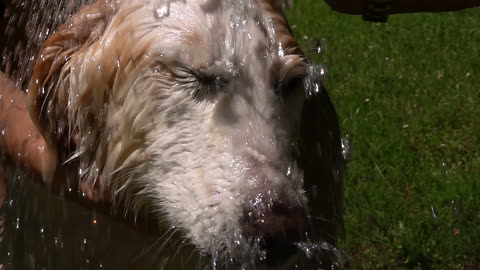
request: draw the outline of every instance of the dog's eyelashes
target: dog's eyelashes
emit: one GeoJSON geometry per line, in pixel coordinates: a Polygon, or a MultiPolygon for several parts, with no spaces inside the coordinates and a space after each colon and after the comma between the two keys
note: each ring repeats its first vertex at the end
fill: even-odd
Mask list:
{"type": "Polygon", "coordinates": [[[194,76],[194,81],[192,95],[194,99],[199,101],[212,100],[225,90],[226,85],[228,84],[228,80],[224,77],[220,75],[206,73],[204,72],[192,72],[193,78],[194,76]]]}
{"type": "Polygon", "coordinates": [[[190,69],[185,67],[181,67],[173,74],[176,76],[176,80],[183,85],[185,85],[185,89],[188,89],[193,98],[197,101],[211,101],[215,99],[220,93],[224,92],[229,81],[225,76],[220,75],[204,71],[198,71],[190,69]]]}
{"type": "Polygon", "coordinates": [[[228,80],[223,77],[219,75],[208,74],[200,73],[196,73],[196,78],[201,86],[211,88],[209,87],[220,88],[224,87],[228,82],[228,80]]]}

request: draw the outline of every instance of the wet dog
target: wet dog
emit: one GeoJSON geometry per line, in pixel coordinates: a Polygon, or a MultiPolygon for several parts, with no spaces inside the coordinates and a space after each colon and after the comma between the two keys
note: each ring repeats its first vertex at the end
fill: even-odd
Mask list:
{"type": "Polygon", "coordinates": [[[96,191],[86,194],[92,200],[106,200],[125,206],[134,215],[141,211],[153,213],[158,220],[177,230],[202,253],[212,257],[216,264],[238,264],[246,267],[262,263],[274,264],[300,249],[316,257],[321,248],[314,243],[333,243],[342,225],[341,203],[343,163],[337,117],[321,82],[321,70],[310,63],[300,50],[282,12],[282,2],[273,0],[188,0],[182,1],[102,0],[79,11],[44,42],[38,56],[28,88],[31,115],[54,153],[57,165],[77,163],[81,189],[96,191]]]}

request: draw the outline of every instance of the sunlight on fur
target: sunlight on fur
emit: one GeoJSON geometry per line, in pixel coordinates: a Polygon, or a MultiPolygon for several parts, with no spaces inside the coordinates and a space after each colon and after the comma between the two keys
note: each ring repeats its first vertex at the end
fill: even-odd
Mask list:
{"type": "Polygon", "coordinates": [[[279,257],[290,256],[289,248],[302,251],[320,266],[326,251],[333,257],[339,255],[332,245],[342,225],[341,212],[341,181],[343,166],[336,115],[310,63],[299,49],[281,9],[289,5],[286,1],[252,0],[162,0],[102,0],[80,10],[43,43],[28,89],[31,115],[58,157],[56,166],[77,161],[81,188],[95,186],[98,192],[86,195],[95,201],[111,201],[124,207],[133,216],[143,211],[155,214],[159,221],[178,231],[203,254],[213,259],[213,265],[239,264],[245,267],[255,267],[258,263],[275,264],[279,257]],[[310,207],[317,198],[321,207],[310,207]]]}

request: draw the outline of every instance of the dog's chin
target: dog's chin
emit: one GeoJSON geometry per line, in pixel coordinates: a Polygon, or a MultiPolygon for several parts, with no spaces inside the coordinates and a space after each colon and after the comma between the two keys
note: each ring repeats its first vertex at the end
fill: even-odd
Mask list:
{"type": "Polygon", "coordinates": [[[303,240],[298,242],[293,242],[283,239],[260,239],[256,238],[249,241],[253,244],[238,257],[228,257],[222,258],[215,255],[212,256],[212,264],[220,266],[219,269],[313,269],[343,269],[344,263],[341,252],[329,243],[322,241],[303,240]]]}
{"type": "Polygon", "coordinates": [[[284,242],[271,239],[250,238],[246,237],[244,239],[249,244],[239,244],[243,240],[236,240],[236,242],[226,246],[223,250],[218,250],[219,244],[215,244],[215,248],[211,249],[209,253],[204,253],[210,259],[210,263],[220,269],[289,269],[298,259],[298,251],[297,244],[292,242],[284,242]]]}
{"type": "Polygon", "coordinates": [[[341,253],[336,248],[325,242],[312,242],[307,240],[300,242],[292,242],[276,239],[270,239],[250,238],[247,245],[235,245],[220,251],[216,248],[214,251],[202,253],[203,257],[207,259],[206,264],[210,264],[214,269],[297,269],[301,266],[301,269],[342,269],[343,262],[341,253]]]}
{"type": "MultiPolygon", "coordinates": [[[[188,239],[192,239],[192,243],[204,254],[208,255],[214,263],[220,266],[224,266],[228,268],[241,265],[246,269],[254,269],[260,267],[267,267],[268,269],[290,265],[299,251],[297,244],[301,241],[305,241],[305,237],[306,233],[297,228],[281,229],[281,232],[266,232],[261,223],[270,223],[274,220],[281,223],[282,218],[278,217],[272,218],[265,217],[265,218],[256,217],[257,221],[244,221],[249,219],[244,216],[232,216],[230,223],[220,225],[216,225],[206,229],[202,232],[194,231],[190,231],[186,234],[188,239]],[[296,230],[294,233],[288,231],[288,230],[296,230]],[[225,230],[217,229],[219,228],[226,228],[225,230]]],[[[303,223],[303,221],[294,220],[298,223],[303,223]]],[[[264,216],[269,214],[257,214],[264,216]]],[[[286,214],[286,217],[292,214],[286,214]]]]}
{"type": "MultiPolygon", "coordinates": [[[[152,194],[154,212],[159,213],[164,225],[168,224],[169,228],[178,232],[179,237],[183,239],[203,255],[207,256],[217,265],[230,267],[244,265],[246,269],[251,269],[261,266],[280,266],[287,265],[298,252],[297,243],[306,239],[305,233],[307,220],[306,213],[306,197],[300,185],[295,185],[284,175],[282,179],[279,171],[275,174],[269,170],[260,169],[256,168],[256,174],[253,178],[248,167],[237,171],[223,170],[212,168],[206,172],[190,169],[180,166],[183,170],[204,176],[200,179],[188,178],[188,174],[177,178],[168,178],[168,174],[153,173],[158,169],[153,169],[151,174],[157,176],[148,181],[155,182],[146,190],[156,190],[157,194],[152,194]],[[278,184],[274,185],[265,180],[265,175],[276,175],[283,180],[277,180],[278,184]],[[219,175],[225,176],[224,180],[206,181],[219,175]]],[[[297,173],[293,178],[301,178],[297,173]]],[[[175,167],[170,167],[169,170],[175,171],[175,167]]],[[[286,168],[280,171],[290,171],[286,168]]],[[[244,162],[243,165],[252,163],[244,162]]],[[[170,235],[166,232],[165,237],[170,235]]]]}

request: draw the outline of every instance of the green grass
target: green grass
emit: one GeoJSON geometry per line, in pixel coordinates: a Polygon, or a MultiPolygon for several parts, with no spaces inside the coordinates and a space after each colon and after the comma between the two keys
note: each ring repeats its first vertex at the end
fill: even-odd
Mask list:
{"type": "Polygon", "coordinates": [[[293,10],[288,13],[293,30],[305,49],[313,48],[318,42],[325,43],[326,51],[321,55],[311,55],[315,62],[323,64],[328,72],[327,86],[338,111],[344,136],[349,138],[353,148],[345,181],[345,216],[346,232],[341,247],[345,253],[347,268],[354,269],[480,269],[480,8],[461,12],[437,14],[415,14],[391,16],[387,24],[364,23],[360,17],[335,13],[321,0],[298,0],[293,10]]]}

